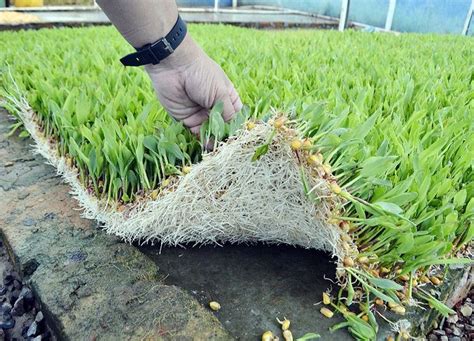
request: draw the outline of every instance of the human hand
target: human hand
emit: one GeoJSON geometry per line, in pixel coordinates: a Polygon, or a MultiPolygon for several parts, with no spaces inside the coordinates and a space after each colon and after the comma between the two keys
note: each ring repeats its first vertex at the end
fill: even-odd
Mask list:
{"type": "Polygon", "coordinates": [[[223,104],[223,119],[228,122],[234,115],[242,109],[242,103],[233,85],[220,66],[209,57],[188,35],[174,53],[158,64],[145,66],[155,88],[159,101],[171,116],[180,121],[195,134],[199,134],[201,124],[207,120],[211,108],[220,100],[223,104]]]}

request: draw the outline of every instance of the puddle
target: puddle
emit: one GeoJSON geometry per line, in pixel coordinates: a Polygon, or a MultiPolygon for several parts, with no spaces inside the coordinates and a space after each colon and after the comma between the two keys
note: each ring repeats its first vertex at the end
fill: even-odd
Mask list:
{"type": "Polygon", "coordinates": [[[291,320],[291,329],[296,339],[309,331],[321,334],[321,341],[330,337],[335,340],[352,340],[344,329],[330,334],[328,328],[340,321],[336,318],[326,319],[319,312],[322,292],[333,285],[328,279],[333,278],[335,271],[335,265],[329,255],[323,252],[287,246],[273,246],[258,244],[253,246],[239,245],[227,245],[223,247],[210,246],[182,248],[163,247],[160,254],[160,246],[144,246],[139,249],[154,260],[163,275],[167,276],[165,282],[184,288],[206,306],[210,300],[218,301],[222,307],[215,315],[232,335],[241,340],[258,340],[264,330],[271,330],[282,339],[276,317],[281,319],[285,316],[291,320]]]}

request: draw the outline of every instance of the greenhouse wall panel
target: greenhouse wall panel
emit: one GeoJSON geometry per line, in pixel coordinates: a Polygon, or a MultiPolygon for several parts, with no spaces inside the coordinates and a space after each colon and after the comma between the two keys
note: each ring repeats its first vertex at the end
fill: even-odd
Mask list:
{"type": "Polygon", "coordinates": [[[252,5],[274,6],[279,7],[310,12],[321,14],[322,15],[335,16],[339,17],[341,5],[341,0],[239,0],[238,2],[239,6],[252,5]]]}
{"type": "Polygon", "coordinates": [[[402,32],[419,32],[426,33],[430,32],[437,33],[461,33],[466,16],[472,0],[398,0],[393,23],[393,29],[402,32]]]}

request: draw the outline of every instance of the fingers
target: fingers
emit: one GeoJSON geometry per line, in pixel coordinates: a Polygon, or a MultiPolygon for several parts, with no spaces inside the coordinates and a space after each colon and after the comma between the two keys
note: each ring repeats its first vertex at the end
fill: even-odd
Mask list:
{"type": "Polygon", "coordinates": [[[207,109],[203,108],[201,109],[195,113],[190,115],[182,120],[183,123],[193,134],[198,135],[200,130],[200,126],[208,119],[209,112],[207,109]]]}
{"type": "Polygon", "coordinates": [[[234,107],[235,112],[238,112],[242,110],[243,105],[239,96],[234,86],[232,85],[230,89],[230,96],[232,103],[234,107]]]}
{"type": "Polygon", "coordinates": [[[228,122],[232,119],[234,115],[242,109],[242,104],[240,99],[233,85],[231,83],[227,92],[222,96],[215,101],[214,105],[219,101],[223,101],[223,112],[222,114],[224,121],[228,122]]]}

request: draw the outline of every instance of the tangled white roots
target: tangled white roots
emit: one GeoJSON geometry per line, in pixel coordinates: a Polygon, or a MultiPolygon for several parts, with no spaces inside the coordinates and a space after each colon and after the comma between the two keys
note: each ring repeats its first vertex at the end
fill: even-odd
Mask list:
{"type": "Polygon", "coordinates": [[[282,243],[326,250],[333,252],[339,239],[339,229],[328,226],[327,219],[330,214],[331,196],[327,185],[320,179],[311,184],[316,187],[314,194],[322,199],[317,206],[309,200],[304,193],[300,171],[293,152],[279,135],[275,138],[268,152],[257,161],[251,160],[257,146],[264,143],[270,133],[270,126],[261,124],[251,131],[243,131],[236,137],[222,145],[214,152],[205,156],[201,162],[193,167],[190,173],[183,177],[156,200],[146,202],[140,207],[129,213],[129,217],[125,219],[118,215],[116,219],[106,222],[106,228],[111,232],[129,239],[159,240],[168,244],[179,244],[188,242],[207,243],[230,242],[234,243],[256,241],[282,243]]]}
{"type": "Polygon", "coordinates": [[[84,217],[102,222],[105,230],[129,241],[158,242],[174,245],[189,243],[200,244],[230,242],[235,243],[260,241],[272,243],[282,243],[329,251],[340,260],[344,257],[345,250],[341,245],[341,230],[327,221],[338,200],[330,190],[329,182],[323,178],[315,176],[304,162],[299,162],[295,153],[289,146],[288,139],[292,137],[278,132],[274,138],[267,153],[255,162],[251,160],[257,147],[267,140],[272,128],[266,124],[259,124],[252,130],[242,130],[237,136],[222,144],[213,152],[204,156],[203,160],[194,166],[189,174],[178,178],[170,185],[162,189],[156,200],[148,200],[121,211],[89,194],[78,180],[76,170],[68,166],[64,157],[58,156],[56,150],[39,131],[31,109],[25,100],[15,102],[26,128],[36,142],[36,150],[49,161],[72,187],[71,193],[80,202],[84,217]],[[313,199],[309,199],[304,190],[302,180],[302,168],[312,193],[313,199]]]}

